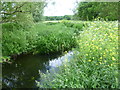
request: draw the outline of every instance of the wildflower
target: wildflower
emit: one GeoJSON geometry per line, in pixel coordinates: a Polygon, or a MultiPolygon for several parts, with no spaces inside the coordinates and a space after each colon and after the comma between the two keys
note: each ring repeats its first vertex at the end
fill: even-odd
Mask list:
{"type": "Polygon", "coordinates": [[[119,28],[115,28],[113,29],[117,29],[119,28]]]}
{"type": "Polygon", "coordinates": [[[67,51],[63,52],[66,54],[67,54],[67,51]]]}
{"type": "Polygon", "coordinates": [[[101,62],[98,63],[103,64],[101,62]]]}
{"type": "Polygon", "coordinates": [[[106,54],[104,51],[104,56],[106,54]]]}
{"type": "Polygon", "coordinates": [[[102,59],[102,57],[99,58],[102,59]]]}
{"type": "Polygon", "coordinates": [[[98,49],[98,46],[95,47],[98,49]]]}
{"type": "Polygon", "coordinates": [[[110,51],[112,51],[111,48],[110,51]]]}
{"type": "Polygon", "coordinates": [[[88,54],[85,55],[88,56],[88,54]]]}
{"type": "Polygon", "coordinates": [[[91,62],[91,60],[87,60],[90,62],[91,62]]]}
{"type": "Polygon", "coordinates": [[[105,60],[104,62],[106,63],[108,61],[105,60]]]}
{"type": "Polygon", "coordinates": [[[116,60],[113,56],[112,59],[112,60],[116,60]]]}
{"type": "Polygon", "coordinates": [[[113,66],[113,64],[110,64],[110,66],[113,66]]]}

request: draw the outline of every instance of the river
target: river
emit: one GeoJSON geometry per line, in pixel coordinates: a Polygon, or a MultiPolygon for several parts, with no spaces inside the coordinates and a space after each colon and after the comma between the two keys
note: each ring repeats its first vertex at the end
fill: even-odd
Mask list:
{"type": "Polygon", "coordinates": [[[73,56],[73,52],[67,52],[69,53],[62,55],[64,54],[58,53],[46,55],[38,55],[40,54],[34,55],[21,55],[16,58],[16,60],[15,60],[11,63],[3,63],[2,66],[2,87],[5,88],[37,88],[36,82],[34,81],[40,81],[40,76],[39,71],[43,73],[47,72],[45,71],[47,70],[51,71],[52,68],[56,69],[58,66],[62,65],[62,64],[66,57],[69,61],[72,56],[73,56]]]}

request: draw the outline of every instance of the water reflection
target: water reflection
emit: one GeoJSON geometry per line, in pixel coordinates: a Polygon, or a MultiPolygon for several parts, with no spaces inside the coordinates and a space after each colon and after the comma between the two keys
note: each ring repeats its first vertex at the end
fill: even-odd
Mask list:
{"type": "Polygon", "coordinates": [[[68,53],[63,56],[56,58],[51,60],[45,64],[47,70],[48,68],[49,72],[51,69],[55,69],[62,65],[62,64],[66,62],[66,60],[69,61],[71,61],[69,60],[73,58],[73,52],[69,51],[68,53]]]}
{"type": "Polygon", "coordinates": [[[39,78],[39,71],[38,73],[39,69],[41,72],[45,72],[46,70],[46,68],[44,64],[42,63],[45,63],[52,59],[59,57],[62,54],[60,53],[55,54],[57,55],[51,54],[53,55],[41,55],[43,56],[37,55],[23,55],[18,57],[12,64],[4,63],[2,65],[2,75],[3,81],[2,79],[3,84],[2,82],[4,89],[5,87],[14,88],[31,88],[36,87],[36,85],[35,80],[39,78]]]}
{"type": "Polygon", "coordinates": [[[63,56],[61,56],[61,53],[57,53],[50,55],[41,55],[43,56],[37,55],[23,55],[18,57],[14,62],[10,64],[6,63],[3,63],[2,67],[3,73],[2,71],[3,77],[2,75],[3,81],[2,79],[3,88],[35,88],[37,87],[36,84],[35,80],[39,80],[40,77],[39,72],[39,71],[45,73],[47,69],[48,70],[52,73],[53,73],[52,71],[53,67],[57,72],[58,70],[58,68],[57,67],[61,65],[61,64],[65,62],[63,61],[67,59],[69,61],[73,56],[73,52],[69,52],[63,56]]]}

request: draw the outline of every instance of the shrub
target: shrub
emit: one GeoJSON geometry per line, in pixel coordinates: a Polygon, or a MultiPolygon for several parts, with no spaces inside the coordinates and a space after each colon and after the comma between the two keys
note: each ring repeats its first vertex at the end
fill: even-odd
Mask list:
{"type": "Polygon", "coordinates": [[[47,25],[40,23],[38,23],[31,28],[32,29],[26,30],[21,27],[21,30],[20,27],[21,26],[15,25],[15,27],[13,23],[9,24],[11,23],[3,25],[3,33],[2,48],[3,56],[7,56],[16,55],[14,54],[18,55],[22,53],[31,53],[29,52],[35,53],[39,53],[44,54],[58,51],[62,52],[61,51],[67,50],[75,46],[76,46],[77,43],[74,34],[74,29],[68,28],[63,25],[64,24],[47,25]]]}
{"type": "Polygon", "coordinates": [[[66,28],[63,24],[59,23],[61,24],[51,25],[53,26],[49,25],[42,25],[42,26],[39,24],[35,27],[37,27],[37,30],[39,34],[38,36],[39,36],[37,43],[38,44],[36,50],[40,53],[46,53],[55,52],[67,50],[71,48],[76,46],[77,44],[74,34],[74,29],[70,28],[66,28]],[[40,27],[43,27],[43,28],[40,29],[40,27]]]}

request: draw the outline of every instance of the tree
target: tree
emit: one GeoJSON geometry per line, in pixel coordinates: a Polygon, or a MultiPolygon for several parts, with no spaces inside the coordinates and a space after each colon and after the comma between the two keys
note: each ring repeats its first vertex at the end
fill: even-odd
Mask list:
{"type": "Polygon", "coordinates": [[[44,2],[36,2],[38,3],[34,3],[34,9],[32,13],[34,21],[37,22],[44,20],[43,19],[43,11],[44,7],[48,4],[44,2]]]}
{"type": "Polygon", "coordinates": [[[118,2],[81,2],[78,4],[77,13],[74,15],[77,17],[81,20],[94,20],[94,19],[99,17],[104,19],[113,20],[117,20],[118,18],[118,2]]]}
{"type": "Polygon", "coordinates": [[[22,22],[26,23],[27,22],[29,23],[35,21],[40,21],[43,13],[43,9],[45,5],[45,2],[5,2],[1,1],[2,8],[1,12],[2,20],[1,22],[3,23],[4,22],[22,22]]]}

